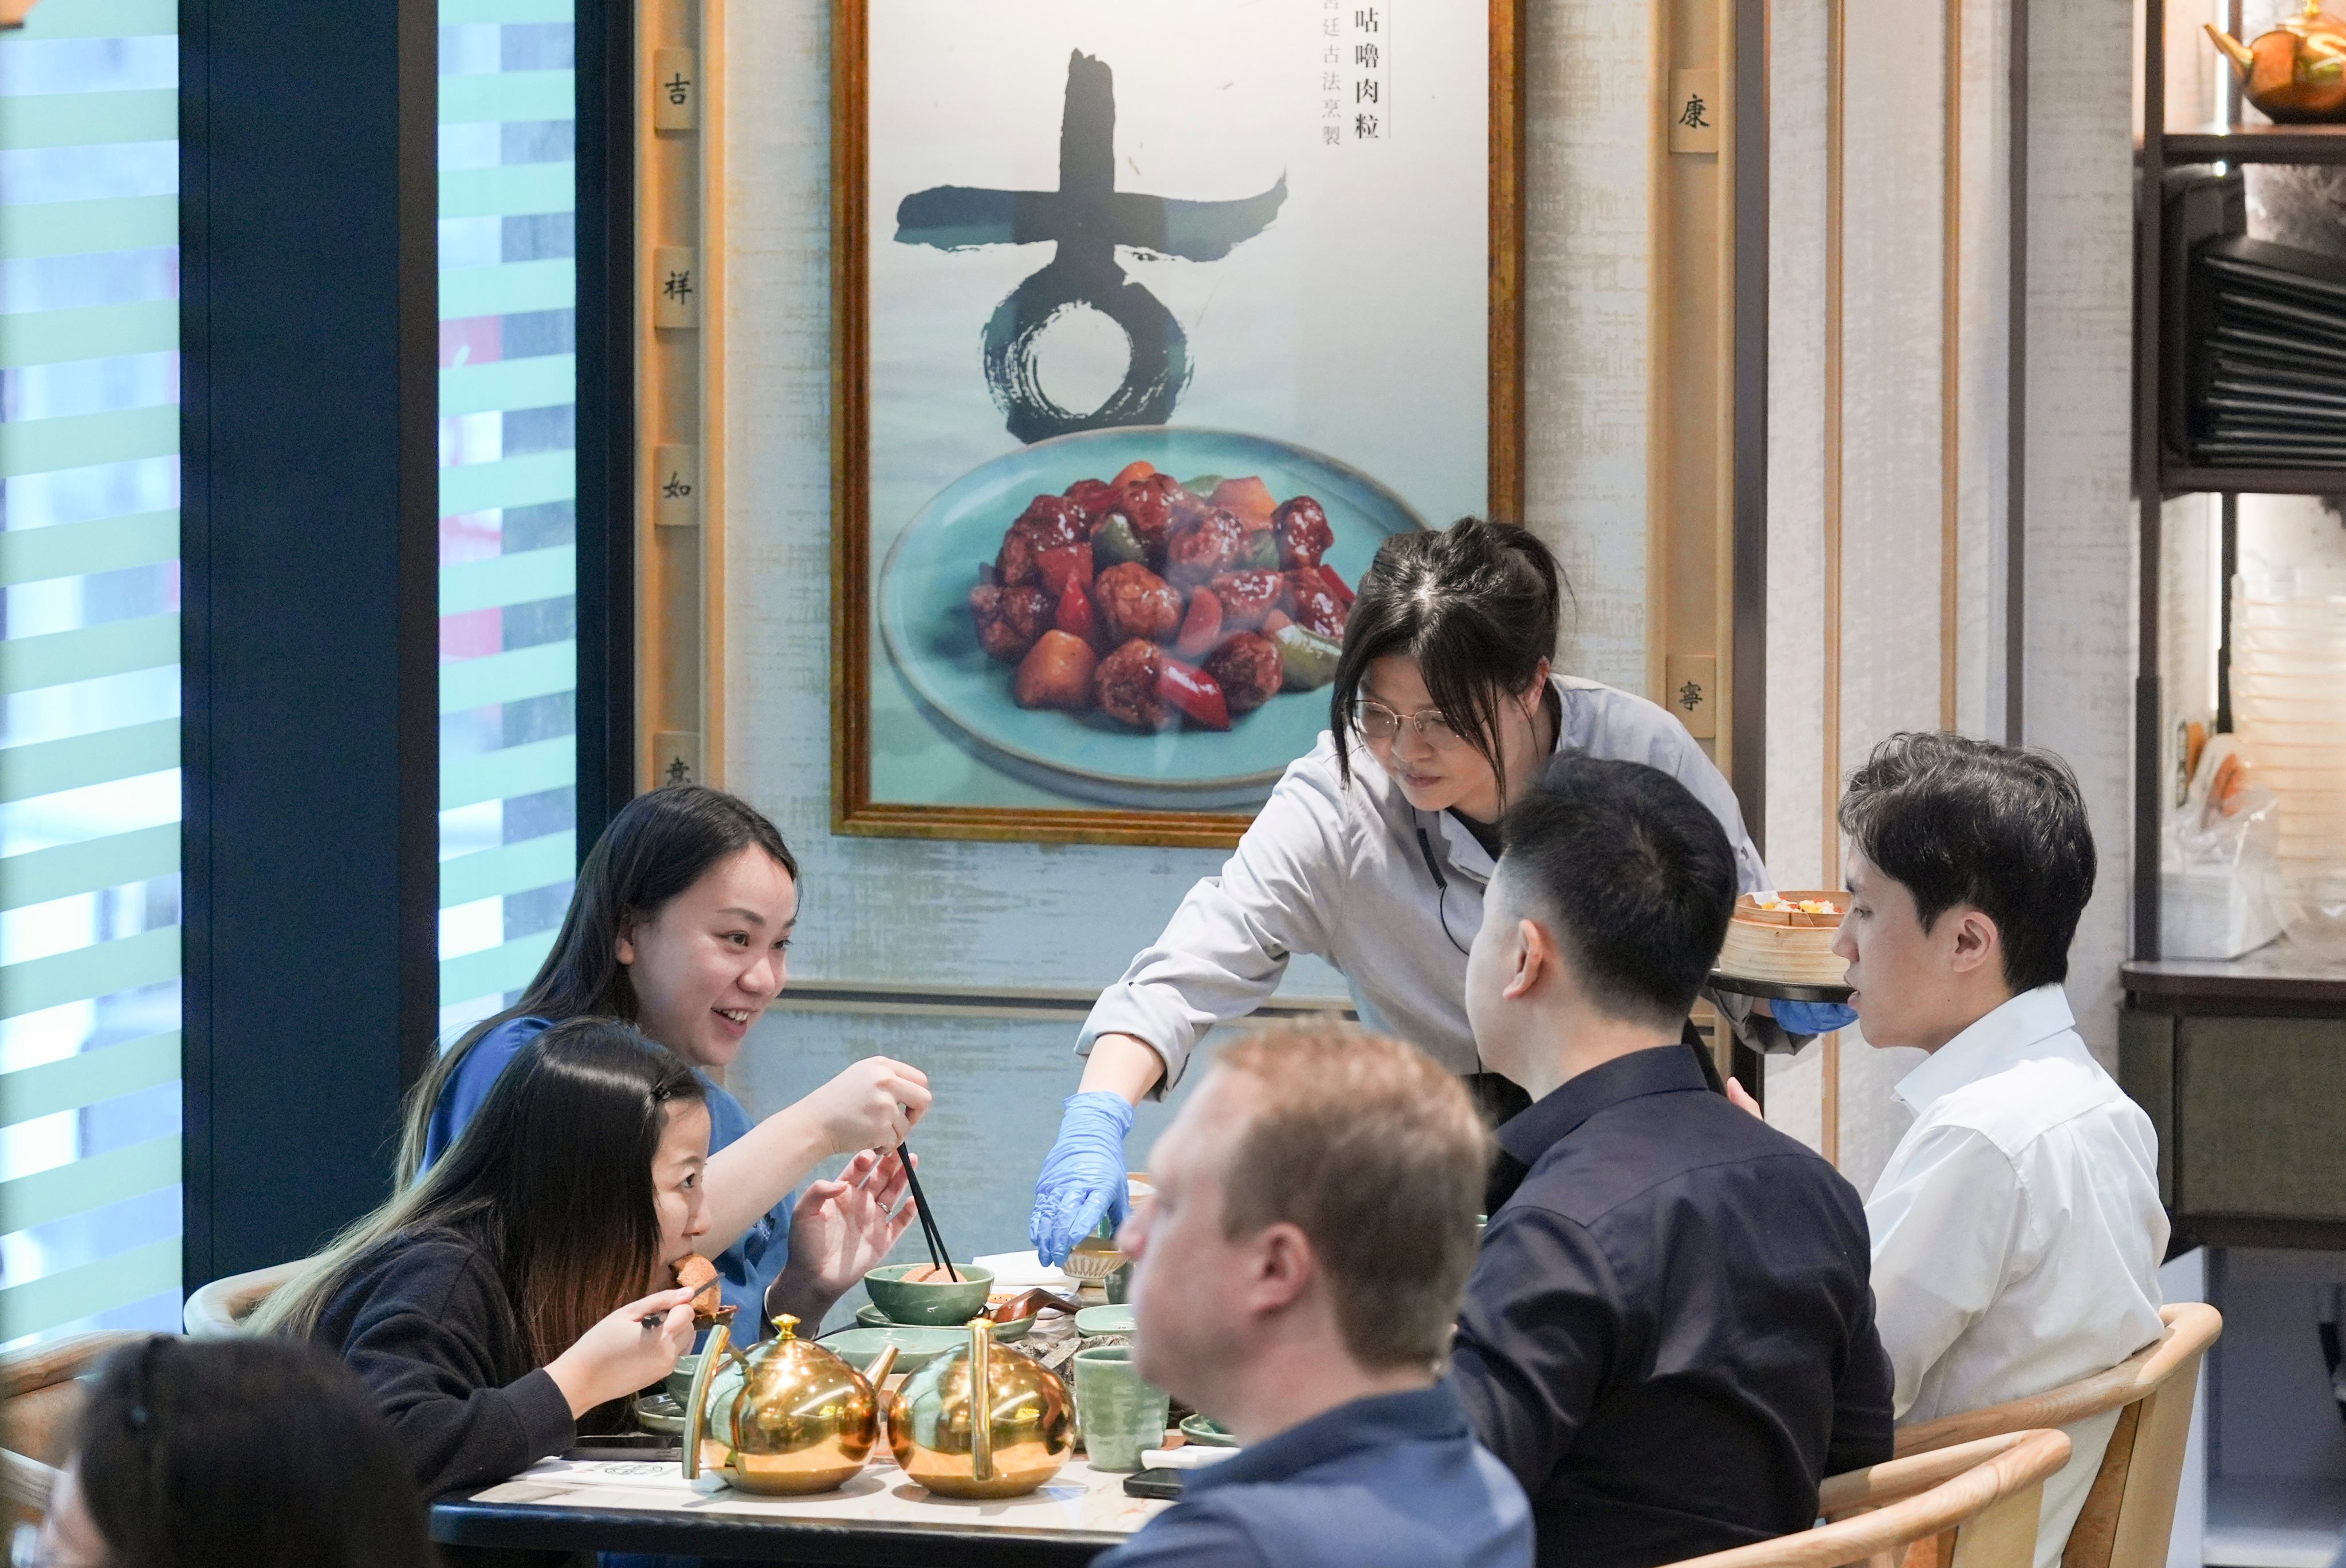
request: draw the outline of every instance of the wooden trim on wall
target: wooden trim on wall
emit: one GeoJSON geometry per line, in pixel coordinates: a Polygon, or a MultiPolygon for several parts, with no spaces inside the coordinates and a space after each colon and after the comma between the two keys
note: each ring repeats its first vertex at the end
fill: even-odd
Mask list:
{"type": "MultiPolygon", "coordinates": [[[[1846,0],[1828,0],[1828,31],[1825,222],[1823,413],[1823,691],[1822,703],[1823,794],[1821,861],[1824,887],[1838,888],[1842,881],[1837,814],[1841,776],[1841,661],[1844,342],[1843,314],[1846,135],[1846,0]]],[[[1821,1154],[1838,1166],[1840,1156],[1841,1036],[1837,1031],[1823,1037],[1821,1054],[1821,1154]]]]}
{"type": "Polygon", "coordinates": [[[1526,10],[1515,0],[1490,0],[1490,135],[1489,245],[1490,289],[1488,367],[1490,440],[1487,511],[1491,516],[1521,523],[1525,517],[1525,452],[1526,412],[1524,369],[1525,305],[1522,283],[1526,219],[1526,188],[1523,175],[1528,107],[1519,72],[1525,52],[1526,10]]]}
{"type": "Polygon", "coordinates": [[[635,108],[635,481],[632,521],[635,563],[635,785],[640,790],[676,781],[721,785],[724,778],[723,464],[725,261],[723,117],[725,0],[637,0],[636,49],[631,74],[635,108]],[[668,90],[661,56],[689,50],[691,126],[661,128],[658,107],[668,90]],[[688,251],[689,323],[661,325],[668,280],[662,275],[662,252],[688,251]],[[688,453],[681,469],[663,461],[663,453],[688,453]]]}
{"type": "Polygon", "coordinates": [[[1942,463],[1941,467],[1940,727],[1950,731],[1958,728],[1960,602],[1962,319],[1961,302],[1963,76],[1963,0],[1943,0],[1943,56],[1942,308],[1942,463]]]}

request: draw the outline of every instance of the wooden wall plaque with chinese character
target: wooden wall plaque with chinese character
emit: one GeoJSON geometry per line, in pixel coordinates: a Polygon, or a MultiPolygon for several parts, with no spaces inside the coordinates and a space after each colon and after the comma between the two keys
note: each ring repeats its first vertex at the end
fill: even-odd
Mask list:
{"type": "Polygon", "coordinates": [[[636,0],[635,122],[636,561],[636,772],[639,789],[674,782],[721,783],[724,751],[724,173],[722,125],[725,0],[636,0]]]}
{"type": "Polygon", "coordinates": [[[1327,665],[1353,585],[1383,538],[1474,514],[1519,517],[1522,501],[1520,15],[1508,0],[1190,0],[1177,7],[1106,6],[1085,0],[845,0],[834,9],[834,828],[849,834],[1215,846],[1233,843],[1285,768],[1328,728],[1327,665]]]}

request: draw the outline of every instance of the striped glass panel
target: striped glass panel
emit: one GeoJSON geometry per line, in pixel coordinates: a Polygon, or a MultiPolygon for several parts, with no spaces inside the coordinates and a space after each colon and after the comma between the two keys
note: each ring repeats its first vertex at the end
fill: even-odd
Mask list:
{"type": "Polygon", "coordinates": [[[42,0],[24,30],[0,36],[0,1349],[94,1329],[176,1329],[180,1306],[180,1009],[177,7],[170,0],[42,0]]]}
{"type": "Polygon", "coordinates": [[[441,687],[442,759],[440,987],[444,1042],[514,999],[542,961],[567,903],[576,860],[575,251],[573,0],[440,0],[441,687]]]}

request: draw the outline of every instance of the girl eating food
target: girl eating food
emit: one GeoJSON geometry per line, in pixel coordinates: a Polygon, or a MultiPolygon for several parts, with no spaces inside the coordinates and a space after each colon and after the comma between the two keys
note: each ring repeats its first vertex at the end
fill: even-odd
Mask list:
{"type": "Polygon", "coordinates": [[[858,1151],[893,1150],[931,1104],[924,1074],[884,1056],[855,1063],[812,1094],[759,1123],[709,1074],[728,1066],[787,981],[787,951],[798,911],[798,865],[770,820],[737,797],[699,786],[673,786],[638,796],[618,813],[586,859],[556,944],[516,1004],[474,1026],[437,1060],[411,1097],[400,1165],[403,1186],[436,1164],[476,1115],[520,1049],[552,1023],[591,1015],[626,1020],[689,1066],[709,1115],[707,1246],[722,1278],[722,1299],[740,1312],[737,1335],[758,1338],[765,1317],[789,1313],[813,1326],[865,1268],[881,1261],[903,1227],[871,1219],[892,1211],[904,1184],[895,1155],[864,1159],[858,1151]],[[855,1153],[837,1197],[830,1182],[790,1196],[821,1161],[855,1153]]]}
{"type": "Polygon", "coordinates": [[[588,1413],[663,1378],[693,1339],[690,1290],[671,1286],[674,1264],[694,1252],[709,1222],[702,1183],[711,1121],[699,1076],[623,1023],[587,1018],[546,1030],[514,1057],[461,1136],[421,1179],[351,1228],[256,1313],[255,1330],[311,1338],[335,1350],[376,1396],[423,1494],[430,1496],[511,1476],[567,1447],[588,1413]]]}

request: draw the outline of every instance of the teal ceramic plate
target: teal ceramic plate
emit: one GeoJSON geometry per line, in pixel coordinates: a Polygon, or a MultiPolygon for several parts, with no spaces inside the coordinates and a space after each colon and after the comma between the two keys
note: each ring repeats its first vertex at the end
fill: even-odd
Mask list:
{"type": "Polygon", "coordinates": [[[910,1373],[967,1342],[965,1330],[958,1329],[893,1325],[883,1327],[860,1327],[826,1336],[819,1342],[859,1370],[866,1370],[888,1344],[896,1344],[900,1349],[894,1370],[910,1373]]]}
{"type": "Polygon", "coordinates": [[[1151,736],[1132,731],[1102,715],[1021,709],[1011,696],[1013,667],[991,661],[979,647],[967,600],[982,565],[994,562],[1009,526],[1035,494],[1062,493],[1078,478],[1107,479],[1136,460],[1181,478],[1259,475],[1277,500],[1307,494],[1322,503],[1336,540],[1326,559],[1354,586],[1383,538],[1425,525],[1406,503],[1375,479],[1333,458],[1283,442],[1235,433],[1176,427],[1139,427],[1084,432],[1050,440],[992,459],[940,491],[898,535],[881,570],[877,615],[889,654],[918,703],[941,728],[1000,768],[1043,787],[1113,804],[1201,807],[1260,800],[1289,763],[1310,751],[1329,720],[1326,691],[1281,693],[1225,731],[1182,728],[1151,736]]]}
{"type": "MultiPolygon", "coordinates": [[[[1031,1316],[995,1326],[994,1334],[995,1342],[1007,1343],[1026,1338],[1036,1319],[1035,1316],[1031,1316]]],[[[892,1321],[875,1305],[867,1302],[856,1313],[856,1323],[864,1328],[885,1328],[892,1326],[892,1321]]]]}
{"type": "Polygon", "coordinates": [[[642,1430],[661,1434],[681,1435],[686,1426],[686,1413],[679,1402],[664,1393],[642,1397],[635,1404],[636,1418],[642,1430]]]}
{"type": "Polygon", "coordinates": [[[1107,1335],[1130,1335],[1134,1330],[1134,1308],[1129,1304],[1114,1304],[1084,1308],[1076,1314],[1076,1324],[1078,1333],[1085,1338],[1107,1335]]]}
{"type": "Polygon", "coordinates": [[[1194,1444],[1203,1447],[1231,1448],[1241,1446],[1231,1434],[1206,1417],[1194,1414],[1181,1421],[1178,1430],[1194,1444]]]}

